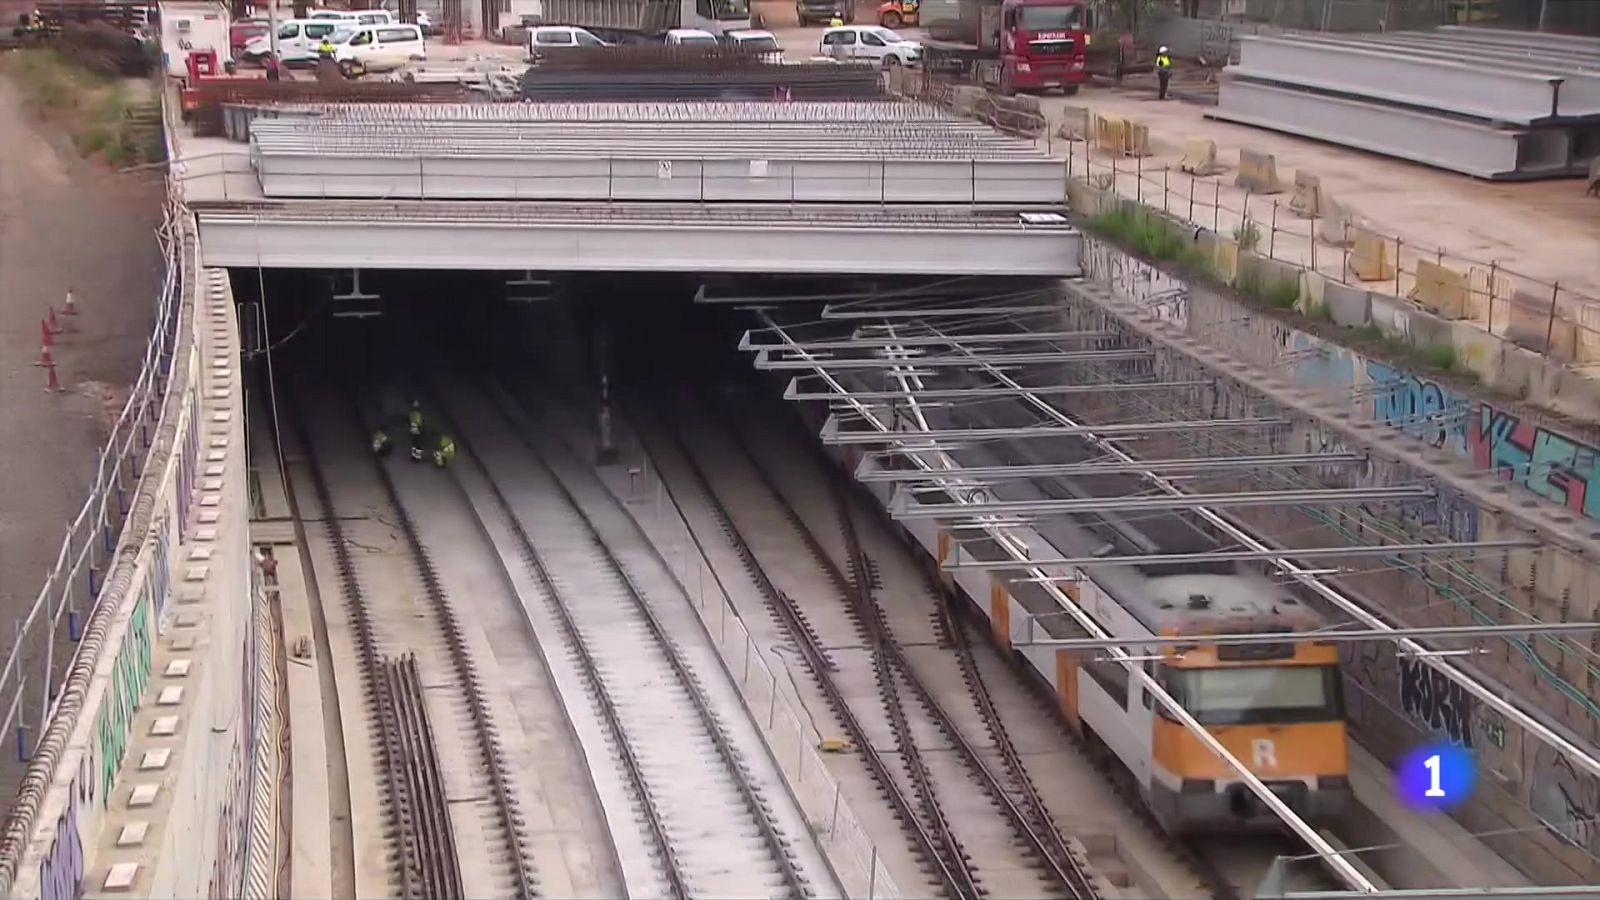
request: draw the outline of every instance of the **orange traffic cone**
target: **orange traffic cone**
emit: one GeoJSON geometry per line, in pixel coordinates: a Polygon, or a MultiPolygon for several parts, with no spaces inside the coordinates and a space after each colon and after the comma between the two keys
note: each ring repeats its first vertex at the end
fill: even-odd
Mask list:
{"type": "Polygon", "coordinates": [[[51,361],[45,366],[48,372],[46,390],[49,392],[63,392],[65,389],[61,384],[58,378],[57,369],[53,361],[51,361]]]}
{"type": "Polygon", "coordinates": [[[45,320],[41,320],[41,353],[39,361],[35,363],[35,367],[54,367],[52,351],[53,339],[48,324],[45,320]]]}
{"type": "Polygon", "coordinates": [[[70,288],[66,292],[65,304],[63,314],[69,316],[75,316],[79,314],[75,304],[74,291],[70,288]]]}
{"type": "Polygon", "coordinates": [[[53,334],[60,334],[63,330],[53,306],[47,307],[46,327],[48,331],[53,334]]]}

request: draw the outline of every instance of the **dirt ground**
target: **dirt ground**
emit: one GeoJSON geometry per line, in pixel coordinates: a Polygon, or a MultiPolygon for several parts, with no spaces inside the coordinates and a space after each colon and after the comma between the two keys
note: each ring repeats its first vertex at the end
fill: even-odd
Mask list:
{"type": "MultiPolygon", "coordinates": [[[[48,567],[54,562],[67,524],[84,501],[106,425],[120,407],[141,358],[163,272],[155,234],[164,194],[160,174],[116,175],[97,163],[78,161],[69,140],[25,108],[17,85],[0,75],[0,499],[0,623],[11,645],[12,621],[24,615],[37,596],[48,567]],[[40,320],[51,303],[60,308],[68,287],[74,289],[80,313],[73,322],[78,331],[58,336],[54,351],[65,393],[46,393],[46,371],[33,366],[40,354],[40,320]]],[[[7,807],[19,769],[7,734],[7,749],[0,759],[0,806],[7,807]]],[[[37,698],[30,697],[26,718],[36,726],[40,712],[37,698]]]]}

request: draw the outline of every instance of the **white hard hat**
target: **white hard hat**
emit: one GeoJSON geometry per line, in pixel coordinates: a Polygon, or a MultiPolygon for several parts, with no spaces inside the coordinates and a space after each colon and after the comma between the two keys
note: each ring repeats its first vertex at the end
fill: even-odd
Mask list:
{"type": "Polygon", "coordinates": [[[1159,52],[1164,53],[1170,52],[1167,46],[1161,46],[1159,52]]]}

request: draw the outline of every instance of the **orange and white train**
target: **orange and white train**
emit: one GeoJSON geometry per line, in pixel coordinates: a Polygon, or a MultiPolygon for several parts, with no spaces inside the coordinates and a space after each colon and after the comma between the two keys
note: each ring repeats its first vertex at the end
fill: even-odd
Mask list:
{"type": "MultiPolygon", "coordinates": [[[[1065,650],[1031,641],[1085,636],[1041,585],[1022,572],[960,569],[942,573],[989,619],[995,639],[1011,649],[1056,696],[1064,718],[1089,740],[1103,745],[1131,773],[1151,811],[1172,834],[1262,831],[1280,826],[1277,819],[1240,780],[1238,774],[1165,710],[1108,650],[1065,650]]],[[[1336,817],[1351,801],[1347,734],[1337,645],[1308,635],[1270,644],[1178,644],[1151,650],[1126,648],[1158,683],[1297,814],[1313,823],[1336,817]]],[[[1088,565],[1072,573],[1078,580],[1057,585],[1111,637],[1121,640],[1248,633],[1308,633],[1323,626],[1320,617],[1252,564],[1210,561],[1182,566],[1088,565]]],[[[1030,558],[1190,553],[1220,544],[1184,513],[1145,513],[1124,519],[1105,512],[1078,521],[1047,516],[1007,530],[1028,540],[1030,558]]],[[[899,526],[941,565],[953,551],[947,524],[936,519],[906,518],[899,526]]],[[[1090,487],[1068,486],[1075,496],[1131,494],[1135,489],[1098,476],[1090,487]]],[[[995,548],[966,543],[961,558],[1004,559],[995,548]]],[[[893,484],[869,481],[866,486],[889,507],[893,484]]],[[[995,484],[984,490],[1013,500],[1017,489],[995,484]]],[[[846,452],[839,460],[854,472],[856,456],[846,452]]]]}

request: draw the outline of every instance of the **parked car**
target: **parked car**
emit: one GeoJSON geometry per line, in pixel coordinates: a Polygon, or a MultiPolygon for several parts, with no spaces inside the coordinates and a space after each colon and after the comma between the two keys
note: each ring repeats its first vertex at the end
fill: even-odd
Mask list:
{"type": "Polygon", "coordinates": [[[729,46],[775,61],[782,61],[784,50],[774,34],[766,30],[748,29],[727,32],[724,37],[729,46]]]}
{"type": "Polygon", "coordinates": [[[904,39],[895,32],[881,26],[867,25],[829,28],[824,32],[819,47],[819,54],[843,60],[870,60],[886,67],[897,65],[912,66],[921,60],[922,48],[920,43],[904,39]]]}
{"type": "Polygon", "coordinates": [[[400,68],[410,63],[426,60],[426,45],[421,28],[413,24],[390,23],[381,25],[361,26],[339,34],[342,40],[336,40],[334,59],[345,73],[350,75],[389,71],[400,68]]]}
{"type": "MultiPolygon", "coordinates": [[[[316,48],[324,37],[330,38],[342,28],[351,29],[351,24],[335,19],[296,19],[280,24],[278,36],[278,49],[280,62],[286,65],[294,65],[314,63],[317,57],[316,48]]],[[[272,50],[270,34],[248,40],[242,57],[246,62],[261,63],[272,50]]]]}
{"type": "Polygon", "coordinates": [[[530,60],[536,62],[548,53],[593,47],[605,47],[610,45],[583,28],[574,26],[540,26],[527,31],[526,49],[530,60]]]}
{"type": "Polygon", "coordinates": [[[234,21],[229,27],[229,37],[231,56],[236,60],[243,58],[248,44],[254,38],[267,38],[270,33],[270,24],[266,21],[247,19],[234,21]]]}
{"type": "Polygon", "coordinates": [[[687,46],[710,47],[718,46],[719,42],[716,36],[707,31],[696,29],[671,29],[666,33],[665,44],[672,46],[687,46]]]}

